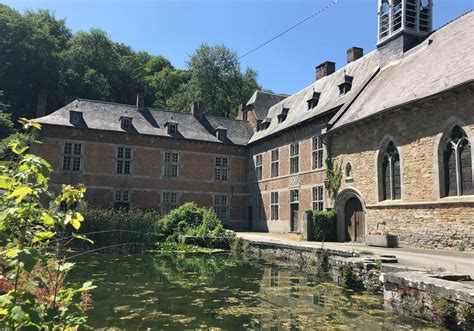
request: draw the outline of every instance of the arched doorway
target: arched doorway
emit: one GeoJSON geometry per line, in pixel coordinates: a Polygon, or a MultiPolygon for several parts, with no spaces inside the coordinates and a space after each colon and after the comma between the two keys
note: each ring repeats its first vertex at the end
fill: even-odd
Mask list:
{"type": "Polygon", "coordinates": [[[355,197],[351,197],[346,203],[344,209],[344,225],[345,241],[363,241],[365,232],[365,218],[363,208],[361,203],[359,199],[355,197]]]}

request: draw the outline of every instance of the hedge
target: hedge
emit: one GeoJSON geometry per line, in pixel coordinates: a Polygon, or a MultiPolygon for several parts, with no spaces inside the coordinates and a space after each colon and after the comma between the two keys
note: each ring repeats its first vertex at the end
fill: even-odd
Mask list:
{"type": "Polygon", "coordinates": [[[312,218],[313,226],[313,230],[314,240],[317,241],[333,242],[337,241],[337,219],[335,211],[313,211],[312,218]]]}

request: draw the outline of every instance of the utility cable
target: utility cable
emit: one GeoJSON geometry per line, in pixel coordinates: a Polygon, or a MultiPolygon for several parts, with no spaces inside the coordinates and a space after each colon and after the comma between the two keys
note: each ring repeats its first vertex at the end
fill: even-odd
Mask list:
{"type": "Polygon", "coordinates": [[[290,27],[266,41],[259,45],[253,49],[242,55],[238,58],[239,60],[249,55],[270,43],[275,40],[279,38],[297,27],[303,24],[309,20],[321,14],[333,6],[337,4],[338,0],[333,0],[333,1],[324,7],[322,8],[290,27]]]}

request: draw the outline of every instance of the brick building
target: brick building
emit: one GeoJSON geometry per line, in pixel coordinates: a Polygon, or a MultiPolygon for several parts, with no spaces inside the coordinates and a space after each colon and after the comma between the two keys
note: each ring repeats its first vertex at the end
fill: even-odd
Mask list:
{"type": "Polygon", "coordinates": [[[399,235],[402,242],[409,245],[462,246],[474,249],[474,224],[473,155],[470,148],[474,131],[473,96],[474,62],[474,12],[469,12],[432,33],[432,1],[408,0],[379,0],[378,46],[365,56],[362,49],[354,47],[347,51],[347,64],[337,71],[335,63],[327,61],[316,67],[316,79],[314,83],[291,96],[276,95],[258,91],[238,113],[236,121],[204,115],[201,104],[195,102],[189,115],[147,108],[139,97],[136,107],[79,99],[38,120],[43,124],[42,138],[45,144],[36,147],[55,167],[53,183],[85,183],[88,187],[87,199],[91,204],[106,207],[151,207],[165,211],[185,201],[195,201],[201,205],[214,208],[227,225],[238,228],[277,232],[300,231],[306,210],[334,208],[337,212],[339,241],[363,241],[366,234],[377,227],[399,235]],[[344,176],[336,202],[329,199],[325,185],[325,159],[329,154],[344,167],[344,176]]]}

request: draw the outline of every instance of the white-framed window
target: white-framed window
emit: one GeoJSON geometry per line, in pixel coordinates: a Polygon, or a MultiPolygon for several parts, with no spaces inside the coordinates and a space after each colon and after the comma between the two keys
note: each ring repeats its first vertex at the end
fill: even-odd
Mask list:
{"type": "Polygon", "coordinates": [[[271,151],[271,176],[272,178],[280,176],[279,175],[279,149],[275,149],[271,151]]]}
{"type": "Polygon", "coordinates": [[[299,190],[297,189],[292,189],[294,190],[290,190],[290,203],[298,203],[299,201],[299,190]]]}
{"type": "Polygon", "coordinates": [[[228,195],[222,194],[216,194],[214,198],[214,209],[216,213],[216,214],[221,221],[227,221],[229,218],[229,199],[228,195]]]}
{"type": "Polygon", "coordinates": [[[314,136],[312,140],[312,168],[315,169],[322,169],[323,167],[323,144],[322,137],[320,136],[314,136]]]}
{"type": "Polygon", "coordinates": [[[126,175],[131,173],[131,166],[132,161],[131,152],[131,148],[125,147],[118,147],[117,151],[116,168],[117,174],[126,174],[126,175]]]}
{"type": "Polygon", "coordinates": [[[256,178],[256,180],[262,180],[263,176],[263,155],[261,154],[257,155],[256,154],[255,160],[256,178]]]}
{"type": "Polygon", "coordinates": [[[179,153],[177,152],[172,152],[168,151],[163,153],[164,161],[164,169],[163,171],[164,177],[169,178],[177,178],[179,174],[179,153]]]}
{"type": "Polygon", "coordinates": [[[277,192],[271,192],[271,220],[278,220],[279,218],[279,193],[277,192]]]}
{"type": "Polygon", "coordinates": [[[131,196],[131,192],[127,189],[116,189],[114,193],[114,209],[120,209],[128,211],[130,207],[131,196]]]}
{"type": "Polygon", "coordinates": [[[168,123],[168,134],[173,135],[177,134],[178,132],[177,125],[178,127],[177,123],[168,123]]]}
{"type": "Polygon", "coordinates": [[[230,180],[229,179],[229,159],[226,157],[216,157],[215,160],[215,172],[214,170],[215,176],[215,180],[226,181],[230,180]]]}
{"type": "Polygon", "coordinates": [[[324,187],[321,185],[320,185],[312,188],[312,194],[313,210],[317,210],[320,211],[324,210],[324,187]]]}
{"type": "Polygon", "coordinates": [[[258,221],[262,221],[264,218],[263,199],[261,194],[257,194],[256,197],[256,220],[258,221]]]}
{"type": "Polygon", "coordinates": [[[65,142],[63,150],[63,159],[62,170],[69,171],[81,171],[82,165],[82,154],[83,156],[82,147],[82,143],[77,143],[65,142]]]}
{"type": "Polygon", "coordinates": [[[290,174],[294,174],[299,172],[299,144],[298,142],[290,145],[290,174]]]}
{"type": "Polygon", "coordinates": [[[179,207],[180,202],[179,199],[179,193],[175,192],[163,192],[162,195],[162,211],[163,213],[167,213],[176,208],[179,207]]]}

